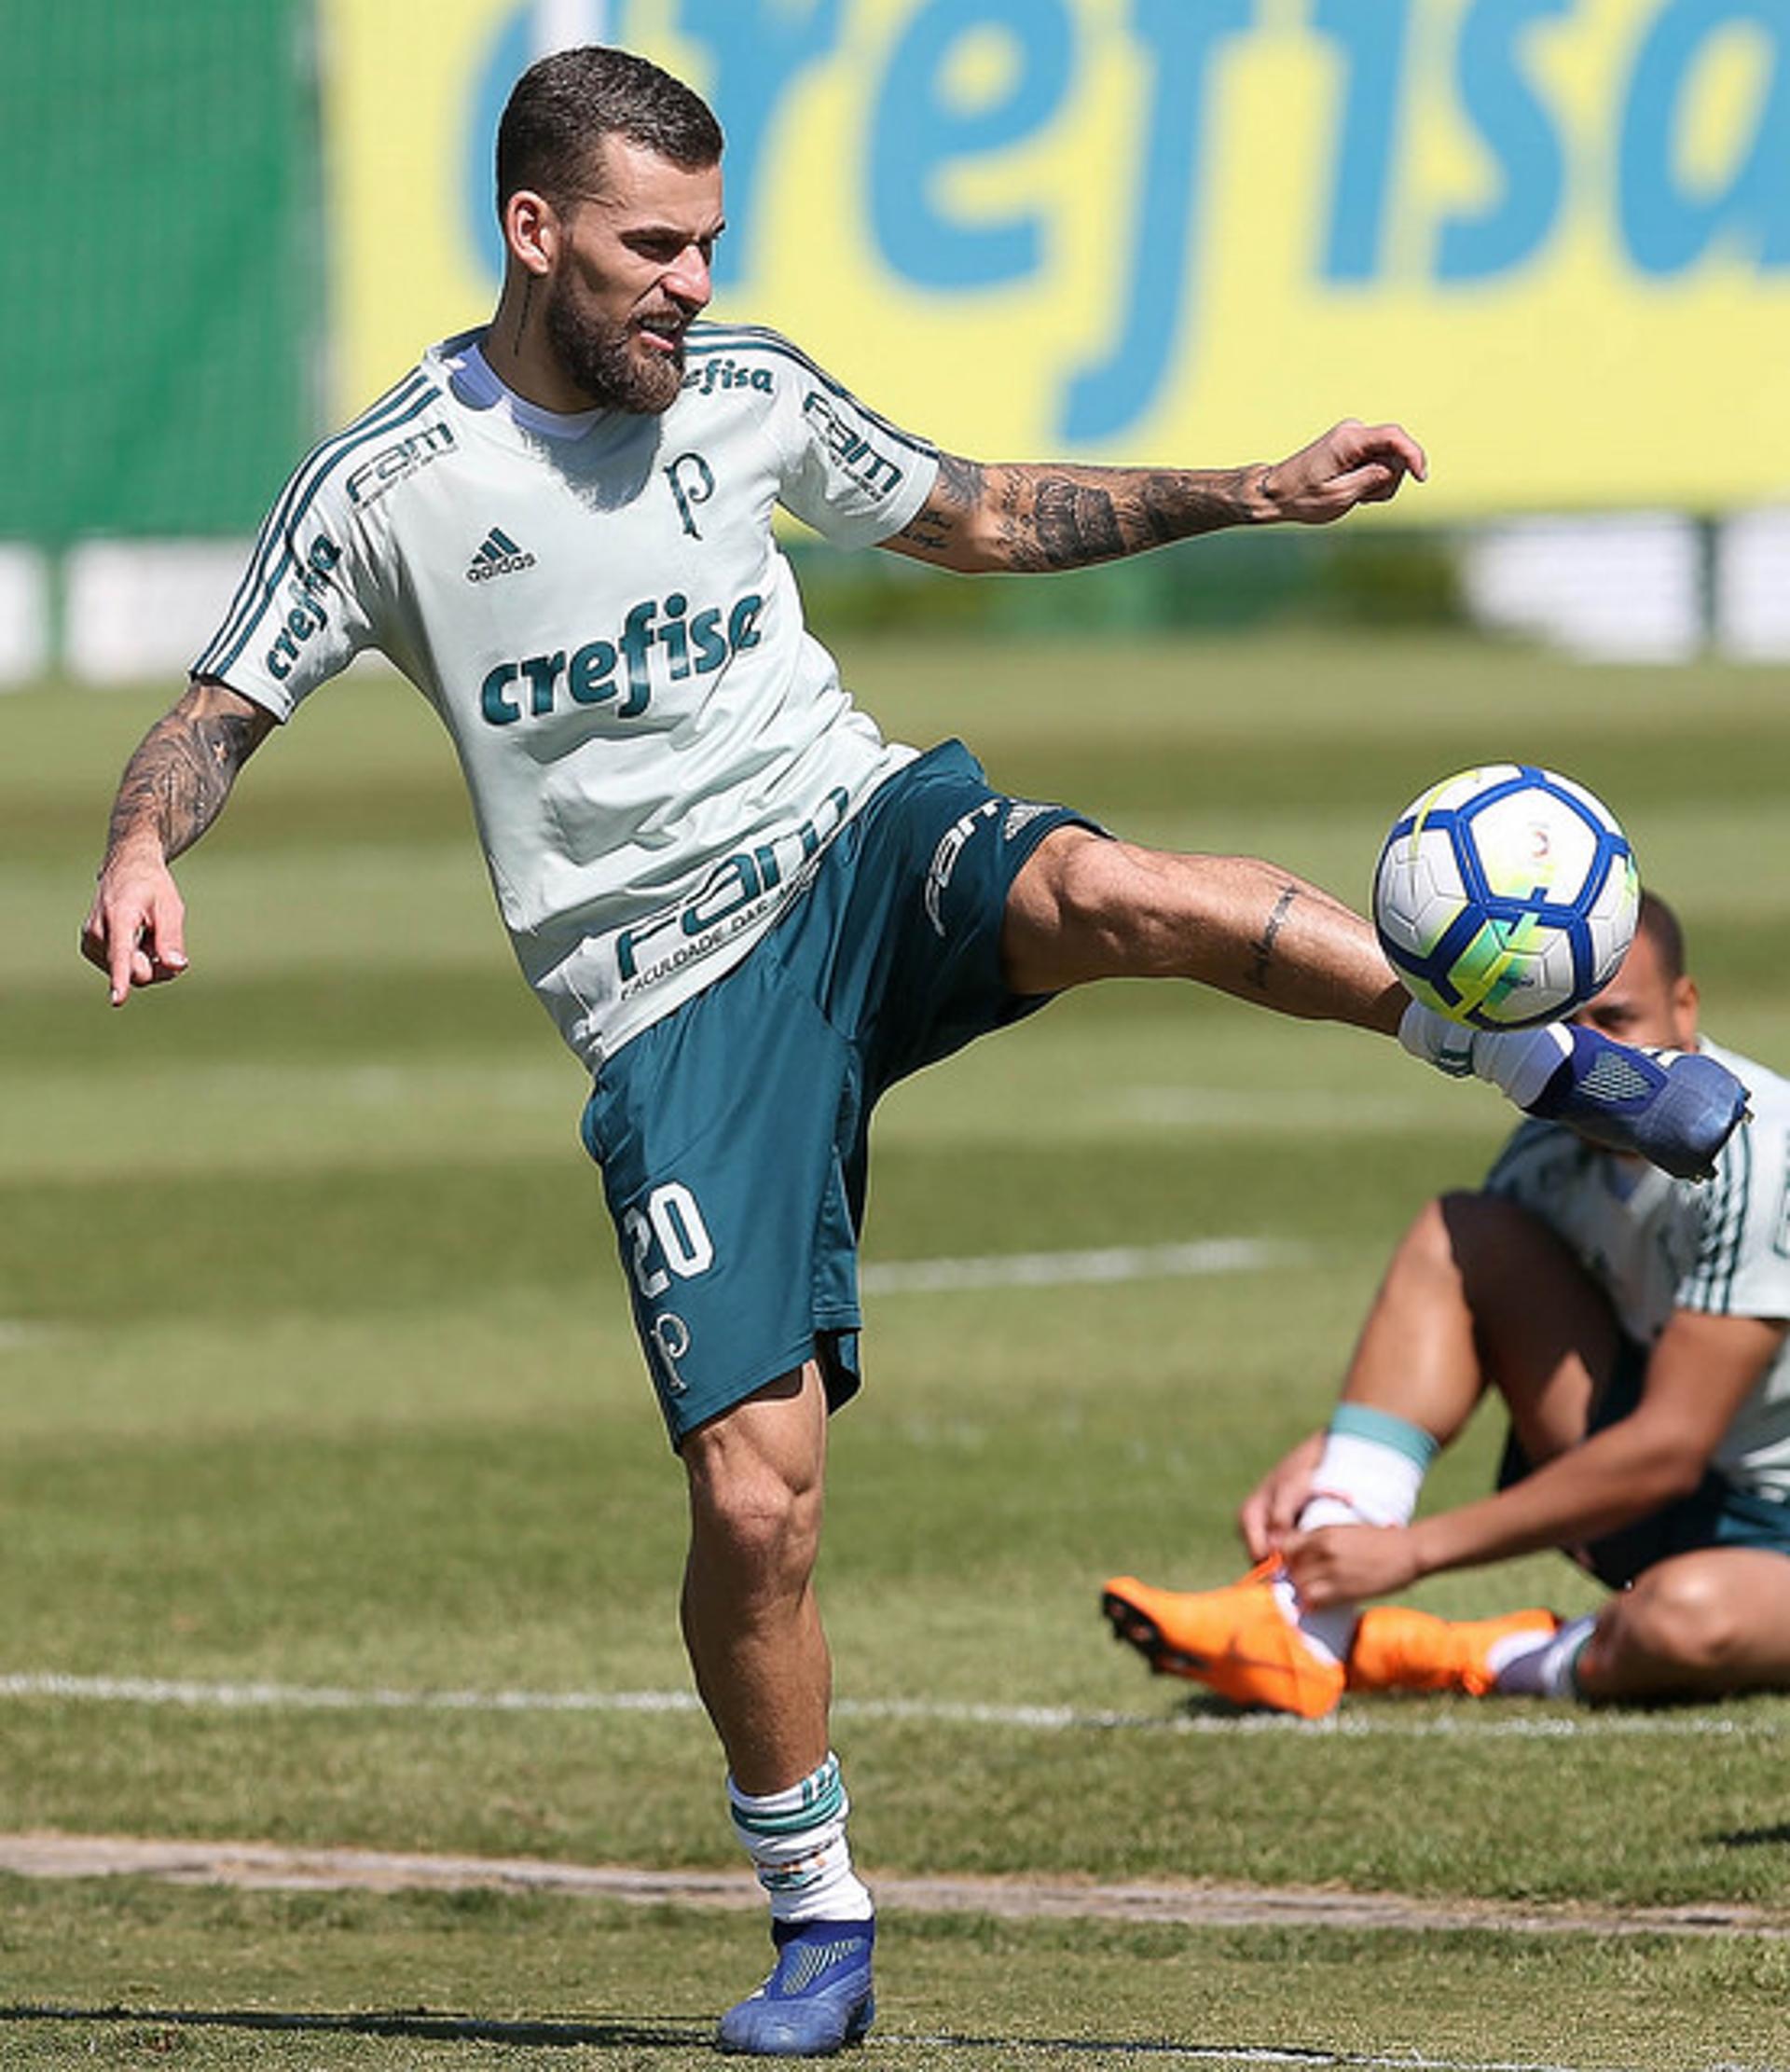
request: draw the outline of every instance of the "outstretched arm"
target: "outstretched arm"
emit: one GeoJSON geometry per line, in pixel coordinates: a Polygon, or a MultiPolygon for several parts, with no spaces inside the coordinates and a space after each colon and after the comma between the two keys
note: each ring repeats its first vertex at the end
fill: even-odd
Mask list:
{"type": "Polygon", "coordinates": [[[221,810],[241,767],[276,724],[271,714],[216,681],[197,678],[178,702],[145,737],[126,767],[115,802],[96,894],[80,936],[82,954],[109,975],[111,1004],[122,1005],[131,988],[173,979],[187,967],[184,943],[184,906],[167,864],[200,838],[221,810]]]}
{"type": "Polygon", "coordinates": [[[1132,555],[1169,542],[1237,525],[1274,522],[1329,524],[1361,503],[1388,501],[1408,475],[1424,480],[1427,465],[1422,448],[1398,425],[1366,426],[1351,419],[1280,463],[1213,471],[1090,466],[1057,463],[983,463],[946,454],[927,502],[904,529],[883,543],[889,549],[963,573],[1070,569],[1132,555]]]}
{"type": "Polygon", "coordinates": [[[1313,1608],[1389,1594],[1434,1572],[1496,1562],[1545,1548],[1570,1548],[1601,1538],[1695,1490],[1715,1448],[1751,1388],[1777,1357],[1786,1335],[1783,1321],[1677,1309],[1650,1354],[1642,1398],[1634,1410],[1497,1493],[1403,1526],[1335,1526],[1288,1537],[1282,1550],[1302,1601],[1313,1608]]]}

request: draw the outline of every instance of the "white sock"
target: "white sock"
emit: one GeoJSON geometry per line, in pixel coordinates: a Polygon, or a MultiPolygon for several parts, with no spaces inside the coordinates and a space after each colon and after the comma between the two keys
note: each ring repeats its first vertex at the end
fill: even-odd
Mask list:
{"type": "Polygon", "coordinates": [[[1577,1680],[1577,1662],[1596,1625],[1597,1614],[1589,1614],[1564,1623],[1550,1636],[1517,1635],[1494,1645],[1489,1660],[1499,1693],[1575,1699],[1579,1696],[1577,1680]]]}
{"type": "MultiPolygon", "coordinates": [[[[1412,1517],[1425,1471],[1437,1450],[1437,1440],[1424,1429],[1396,1415],[1351,1402],[1342,1402],[1333,1415],[1315,1474],[1313,1490],[1296,1521],[1301,1532],[1341,1523],[1402,1526],[1412,1517]]],[[[1282,1609],[1320,1656],[1341,1662],[1346,1655],[1358,1620],[1358,1607],[1351,1603],[1315,1610],[1301,1606],[1290,1581],[1283,1576],[1275,1583],[1282,1609]]]]}
{"type": "Polygon", "coordinates": [[[1531,1029],[1506,1030],[1477,1029],[1455,1022],[1414,1000],[1406,1010],[1398,1031],[1401,1045],[1411,1054],[1453,1077],[1477,1076],[1497,1086],[1518,1108],[1528,1109],[1540,1096],[1573,1045],[1566,1027],[1556,1022],[1531,1029]]]}
{"type": "Polygon", "coordinates": [[[837,1756],[830,1751],[821,1765],[795,1785],[775,1793],[757,1795],[742,1792],[730,1775],[727,1787],[735,1831],[751,1858],[760,1883],[769,1895],[774,1921],[867,1920],[874,1912],[870,1893],[853,1872],[846,1829],[849,1807],[837,1756]]]}

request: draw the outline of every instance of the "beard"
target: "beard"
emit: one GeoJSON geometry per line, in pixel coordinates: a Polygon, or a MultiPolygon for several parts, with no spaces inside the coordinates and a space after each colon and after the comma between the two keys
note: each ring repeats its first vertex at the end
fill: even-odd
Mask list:
{"type": "Polygon", "coordinates": [[[546,338],[565,374],[599,406],[633,414],[660,414],[668,408],[680,392],[685,365],[681,332],[685,320],[681,311],[670,319],[668,327],[675,326],[680,340],[673,353],[637,350],[633,342],[639,322],[616,324],[578,310],[561,286],[553,285],[543,308],[546,338]]]}

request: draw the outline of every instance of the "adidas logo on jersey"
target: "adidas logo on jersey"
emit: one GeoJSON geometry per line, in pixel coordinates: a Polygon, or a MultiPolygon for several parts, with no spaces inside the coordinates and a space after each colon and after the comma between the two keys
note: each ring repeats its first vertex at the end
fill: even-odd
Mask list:
{"type": "Polygon", "coordinates": [[[493,526],[465,573],[468,582],[478,582],[518,572],[536,565],[534,555],[522,549],[500,528],[493,526]]]}

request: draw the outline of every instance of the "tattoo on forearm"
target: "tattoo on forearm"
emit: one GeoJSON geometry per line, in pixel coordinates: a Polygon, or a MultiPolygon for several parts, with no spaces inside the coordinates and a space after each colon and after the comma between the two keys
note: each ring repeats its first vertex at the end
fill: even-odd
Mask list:
{"type": "Polygon", "coordinates": [[[166,857],[172,859],[198,840],[220,812],[241,767],[256,743],[257,733],[252,721],[237,712],[199,711],[191,692],[147,733],[125,769],[111,816],[108,850],[147,825],[158,836],[166,857]]]}
{"type": "Polygon", "coordinates": [[[1038,475],[1026,486],[1016,479],[1010,485],[1003,504],[1015,568],[1055,569],[1075,567],[1121,557],[1127,549],[1114,499],[1107,489],[1066,476],[1038,475]]]}
{"type": "Polygon", "coordinates": [[[1274,945],[1290,909],[1298,897],[1298,888],[1289,884],[1284,886],[1269,916],[1260,938],[1251,946],[1253,960],[1250,974],[1251,982],[1259,990],[1267,991],[1274,945]]]}
{"type": "Polygon", "coordinates": [[[1206,472],[1014,463],[982,464],[942,454],[939,476],[926,504],[903,531],[902,538],[941,558],[968,549],[963,564],[1028,573],[1090,566],[1243,521],[1250,514],[1248,470],[1206,472]]]}

